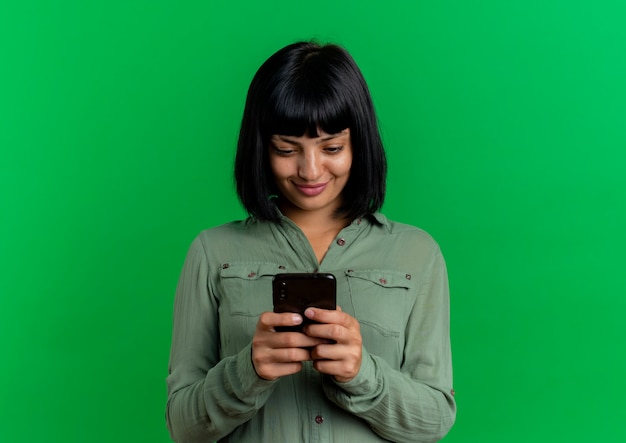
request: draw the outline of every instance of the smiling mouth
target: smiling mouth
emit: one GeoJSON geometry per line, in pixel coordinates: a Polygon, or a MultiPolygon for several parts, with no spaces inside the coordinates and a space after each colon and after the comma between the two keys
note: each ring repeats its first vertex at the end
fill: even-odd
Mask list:
{"type": "Polygon", "coordinates": [[[327,183],[316,184],[312,185],[298,184],[294,183],[295,187],[303,194],[307,196],[312,196],[310,197],[316,196],[320,194],[324,191],[327,186],[327,183]]]}

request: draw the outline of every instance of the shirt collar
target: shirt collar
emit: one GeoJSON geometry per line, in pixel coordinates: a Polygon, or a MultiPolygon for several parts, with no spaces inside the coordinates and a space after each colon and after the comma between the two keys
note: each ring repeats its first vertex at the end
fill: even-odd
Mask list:
{"type": "MultiPolygon", "coordinates": [[[[356,227],[360,225],[365,221],[369,224],[377,225],[383,227],[389,231],[390,227],[389,221],[386,216],[379,212],[374,213],[365,215],[357,218],[352,221],[349,226],[354,226],[356,227]]],[[[276,211],[278,214],[281,222],[285,222],[291,225],[295,226],[295,224],[287,217],[276,207],[276,211]]],[[[248,218],[247,222],[256,222],[261,221],[252,216],[248,218]]]]}
{"type": "Polygon", "coordinates": [[[356,220],[367,220],[370,224],[379,226],[384,228],[389,231],[391,228],[388,219],[383,214],[379,212],[375,212],[375,213],[364,216],[356,220]]]}

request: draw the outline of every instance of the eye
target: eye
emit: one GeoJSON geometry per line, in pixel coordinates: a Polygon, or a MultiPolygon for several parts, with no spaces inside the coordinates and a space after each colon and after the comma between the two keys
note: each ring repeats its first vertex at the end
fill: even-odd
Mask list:
{"type": "Polygon", "coordinates": [[[273,145],[272,148],[273,152],[278,155],[283,156],[287,156],[293,153],[294,151],[294,149],[280,147],[273,145]]]}
{"type": "Polygon", "coordinates": [[[342,146],[330,146],[324,148],[324,151],[330,154],[336,154],[342,151],[345,148],[342,146]]]}

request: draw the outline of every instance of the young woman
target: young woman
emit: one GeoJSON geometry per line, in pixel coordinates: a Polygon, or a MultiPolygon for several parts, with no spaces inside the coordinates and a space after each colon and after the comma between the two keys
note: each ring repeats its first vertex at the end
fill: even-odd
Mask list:
{"type": "Polygon", "coordinates": [[[235,176],[239,198],[251,217],[202,232],[192,243],[177,288],[168,383],[167,423],[173,440],[180,442],[230,441],[235,442],[430,442],[442,439],[455,421],[449,330],[449,297],[445,264],[437,243],[421,229],[390,221],[379,213],[385,194],[386,161],[370,94],[360,71],[350,55],[340,46],[297,42],[278,51],[261,66],[251,84],[246,101],[235,164],[235,176]],[[278,273],[329,272],[337,279],[337,310],[306,309],[305,316],[316,321],[299,332],[276,332],[278,327],[299,325],[303,320],[299,314],[272,312],[272,277],[278,273]]]}

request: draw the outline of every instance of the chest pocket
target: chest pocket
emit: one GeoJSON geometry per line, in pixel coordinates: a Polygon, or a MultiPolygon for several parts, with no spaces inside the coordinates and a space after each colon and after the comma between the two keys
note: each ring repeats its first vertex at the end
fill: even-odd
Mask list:
{"type": "Polygon", "coordinates": [[[287,272],[285,266],[273,263],[245,262],[222,264],[220,272],[220,277],[222,289],[221,306],[227,308],[229,314],[234,315],[252,316],[256,317],[265,311],[272,310],[272,277],[278,273],[287,272]]]}
{"type": "Polygon", "coordinates": [[[252,340],[260,314],[273,309],[272,294],[272,278],[276,273],[287,272],[286,267],[279,264],[263,262],[233,262],[221,265],[220,274],[220,291],[219,322],[222,357],[236,354],[252,340]]]}
{"type": "Polygon", "coordinates": [[[350,296],[355,314],[361,325],[361,332],[366,349],[375,354],[382,356],[393,365],[400,365],[404,343],[404,332],[415,298],[413,275],[395,270],[349,270],[345,272],[348,281],[350,296]]]}

